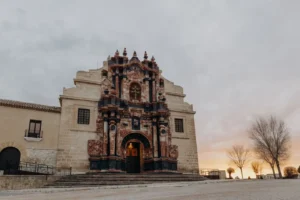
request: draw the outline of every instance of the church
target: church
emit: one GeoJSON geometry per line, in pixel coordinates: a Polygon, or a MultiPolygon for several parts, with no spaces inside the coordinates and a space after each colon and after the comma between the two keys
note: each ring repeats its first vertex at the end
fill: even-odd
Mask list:
{"type": "Polygon", "coordinates": [[[118,49],[113,56],[109,56],[101,68],[87,71],[78,71],[73,81],[75,86],[71,88],[64,88],[59,98],[60,107],[36,104],[11,100],[0,99],[0,170],[4,170],[9,166],[17,167],[21,162],[33,162],[61,168],[72,168],[72,173],[103,172],[139,173],[170,172],[194,173],[199,171],[194,119],[195,112],[192,105],[184,101],[185,94],[183,88],[164,78],[160,69],[154,57],[149,58],[145,51],[143,59],[139,59],[135,50],[131,58],[127,56],[126,47],[121,54],[118,49]]]}

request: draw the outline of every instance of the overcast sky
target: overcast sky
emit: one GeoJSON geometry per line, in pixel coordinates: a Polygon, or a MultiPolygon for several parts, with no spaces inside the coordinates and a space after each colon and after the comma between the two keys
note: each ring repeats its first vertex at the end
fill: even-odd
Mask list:
{"type": "Polygon", "coordinates": [[[219,168],[228,168],[228,162],[224,150],[237,143],[248,145],[246,131],[250,124],[257,116],[274,114],[286,121],[293,136],[293,156],[290,163],[297,166],[300,162],[299,148],[295,144],[300,142],[300,58],[299,54],[300,18],[300,0],[255,0],[247,1],[233,0],[223,1],[219,0],[211,1],[198,0],[180,1],[170,0],[132,1],[52,0],[45,1],[37,0],[0,0],[0,98],[18,100],[51,105],[59,105],[58,97],[62,92],[63,87],[72,87],[77,70],[86,70],[101,67],[102,61],[118,49],[122,51],[126,46],[130,57],[135,49],[141,58],[145,49],[149,56],[154,55],[166,78],[183,87],[187,96],[185,100],[194,105],[196,112],[196,124],[200,167],[219,168]]]}

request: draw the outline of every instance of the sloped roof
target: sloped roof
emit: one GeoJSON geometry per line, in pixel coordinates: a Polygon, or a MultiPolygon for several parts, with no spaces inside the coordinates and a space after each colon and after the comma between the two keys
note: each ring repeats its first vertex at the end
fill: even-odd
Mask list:
{"type": "Polygon", "coordinates": [[[31,103],[18,101],[2,99],[0,99],[0,106],[4,106],[17,108],[30,109],[39,111],[50,112],[59,113],[61,112],[61,108],[60,107],[50,106],[38,104],[31,103]]]}

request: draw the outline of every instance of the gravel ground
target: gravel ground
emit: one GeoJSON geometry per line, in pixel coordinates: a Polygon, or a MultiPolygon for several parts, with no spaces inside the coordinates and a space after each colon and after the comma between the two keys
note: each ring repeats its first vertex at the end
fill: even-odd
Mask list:
{"type": "Polygon", "coordinates": [[[17,199],[18,200],[82,200],[92,200],[105,199],[110,200],[129,199],[148,200],[152,199],[163,200],[188,200],[192,199],[211,200],[300,200],[300,179],[294,180],[254,180],[232,181],[210,181],[178,183],[159,184],[122,186],[113,186],[89,188],[56,189],[52,188],[29,190],[5,191],[0,191],[0,199],[7,200],[17,199]]]}

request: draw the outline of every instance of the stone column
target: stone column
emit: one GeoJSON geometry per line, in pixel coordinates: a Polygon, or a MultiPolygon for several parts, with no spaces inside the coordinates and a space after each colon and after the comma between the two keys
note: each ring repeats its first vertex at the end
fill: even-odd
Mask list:
{"type": "Polygon", "coordinates": [[[159,122],[159,131],[160,151],[161,157],[167,157],[167,131],[165,125],[163,125],[164,121],[164,117],[160,117],[159,122]]]}
{"type": "Polygon", "coordinates": [[[123,87],[123,78],[121,78],[123,77],[119,78],[120,85],[119,83],[120,86],[119,89],[119,96],[117,97],[121,98],[122,98],[123,93],[122,95],[123,91],[122,93],[123,87]]]}
{"type": "Polygon", "coordinates": [[[167,145],[166,138],[166,134],[162,134],[160,130],[160,147],[161,157],[167,157],[167,145]]]}
{"type": "Polygon", "coordinates": [[[117,74],[115,78],[116,79],[115,83],[116,82],[115,88],[116,90],[116,96],[119,97],[119,91],[120,93],[119,88],[119,77],[117,74]]]}
{"type": "Polygon", "coordinates": [[[149,91],[150,90],[149,85],[149,76],[148,72],[146,72],[145,77],[144,81],[145,79],[145,85],[146,85],[144,93],[145,95],[145,101],[147,101],[151,102],[149,91]]]}
{"type": "Polygon", "coordinates": [[[116,155],[121,156],[122,152],[121,151],[121,146],[122,140],[120,132],[120,126],[121,128],[120,123],[119,121],[117,124],[116,142],[116,155]]]}
{"type": "Polygon", "coordinates": [[[109,125],[110,131],[109,129],[110,133],[109,131],[110,135],[110,155],[115,155],[116,139],[116,126],[114,121],[110,121],[109,125]]]}
{"type": "Polygon", "coordinates": [[[153,75],[152,80],[152,101],[155,102],[156,102],[156,84],[155,75],[153,75]]]}
{"type": "Polygon", "coordinates": [[[153,119],[152,127],[153,141],[153,153],[155,158],[159,157],[158,156],[158,145],[157,134],[156,119],[153,119]]]}
{"type": "Polygon", "coordinates": [[[151,102],[149,92],[149,81],[147,78],[145,81],[145,86],[146,84],[144,93],[145,95],[145,101],[147,101],[151,102]]]}
{"type": "Polygon", "coordinates": [[[107,151],[108,141],[108,120],[106,117],[104,120],[104,124],[103,139],[103,155],[107,155],[108,149],[107,151]]]}

